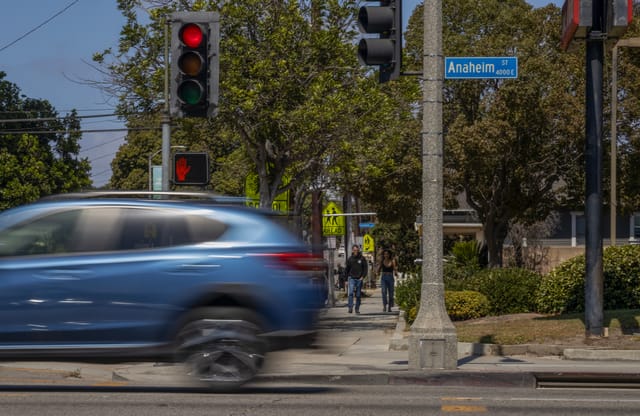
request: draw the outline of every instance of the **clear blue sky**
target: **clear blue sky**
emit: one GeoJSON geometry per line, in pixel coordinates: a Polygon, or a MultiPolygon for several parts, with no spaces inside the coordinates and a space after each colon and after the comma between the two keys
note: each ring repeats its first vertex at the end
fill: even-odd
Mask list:
{"type": "MultiPolygon", "coordinates": [[[[117,9],[115,0],[4,0],[0,20],[0,70],[7,73],[6,79],[18,85],[24,95],[33,98],[47,99],[63,115],[74,107],[80,115],[103,114],[112,113],[115,104],[94,87],[83,84],[81,80],[98,80],[102,77],[91,65],[92,54],[110,47],[117,48],[119,33],[125,20],[117,9]]],[[[124,141],[125,132],[84,133],[81,155],[88,157],[92,165],[92,178],[96,186],[103,185],[110,177],[110,163],[118,148],[124,141]]],[[[121,123],[112,118],[86,119],[82,121],[82,129],[111,129],[123,127],[121,123]]],[[[420,0],[403,0],[405,22],[420,0]]],[[[535,8],[551,3],[561,6],[562,0],[528,0],[535,8]]]]}

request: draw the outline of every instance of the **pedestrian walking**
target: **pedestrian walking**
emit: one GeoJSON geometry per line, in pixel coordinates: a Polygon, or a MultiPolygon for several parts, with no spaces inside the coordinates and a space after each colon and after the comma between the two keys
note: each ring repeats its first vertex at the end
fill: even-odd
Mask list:
{"type": "Polygon", "coordinates": [[[358,245],[353,245],[352,250],[352,254],[346,262],[345,274],[348,278],[348,312],[353,313],[354,297],[355,295],[355,309],[356,315],[360,313],[361,298],[362,286],[364,278],[367,276],[368,270],[367,260],[362,255],[358,245]]]}
{"type": "Polygon", "coordinates": [[[383,312],[391,312],[391,309],[394,305],[394,295],[395,277],[397,274],[397,263],[390,250],[384,249],[382,255],[382,259],[378,265],[377,270],[381,278],[381,290],[383,306],[383,312]]]}

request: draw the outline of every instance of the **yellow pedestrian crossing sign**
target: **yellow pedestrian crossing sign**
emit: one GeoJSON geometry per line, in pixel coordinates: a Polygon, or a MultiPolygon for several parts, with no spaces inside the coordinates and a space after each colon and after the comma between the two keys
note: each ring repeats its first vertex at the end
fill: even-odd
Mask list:
{"type": "Polygon", "coordinates": [[[336,215],[337,214],[343,214],[342,210],[333,202],[329,202],[323,210],[322,231],[323,236],[341,236],[345,234],[345,220],[344,216],[336,215]]]}
{"type": "Polygon", "coordinates": [[[363,238],[363,252],[368,253],[373,253],[375,250],[374,244],[374,240],[372,236],[368,234],[365,234],[363,238]]]}

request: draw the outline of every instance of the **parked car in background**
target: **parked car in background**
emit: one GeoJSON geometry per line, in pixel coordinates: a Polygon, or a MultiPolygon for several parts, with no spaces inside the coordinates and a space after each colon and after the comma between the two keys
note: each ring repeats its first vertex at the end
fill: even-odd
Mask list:
{"type": "Polygon", "coordinates": [[[204,194],[131,192],[99,193],[61,195],[0,213],[0,360],[56,360],[102,362],[127,361],[180,361],[186,364],[189,374],[217,390],[234,388],[252,379],[261,368],[267,352],[276,349],[307,346],[313,341],[317,311],[324,306],[326,264],[265,213],[231,203],[229,199],[204,194]]]}

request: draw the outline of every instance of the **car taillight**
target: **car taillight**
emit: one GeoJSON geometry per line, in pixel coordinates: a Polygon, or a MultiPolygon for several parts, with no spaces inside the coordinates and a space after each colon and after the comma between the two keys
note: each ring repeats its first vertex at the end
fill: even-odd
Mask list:
{"type": "Polygon", "coordinates": [[[260,256],[268,257],[269,259],[273,260],[275,265],[302,271],[322,271],[326,268],[323,257],[308,253],[284,252],[282,253],[270,253],[260,254],[260,256]]]}

